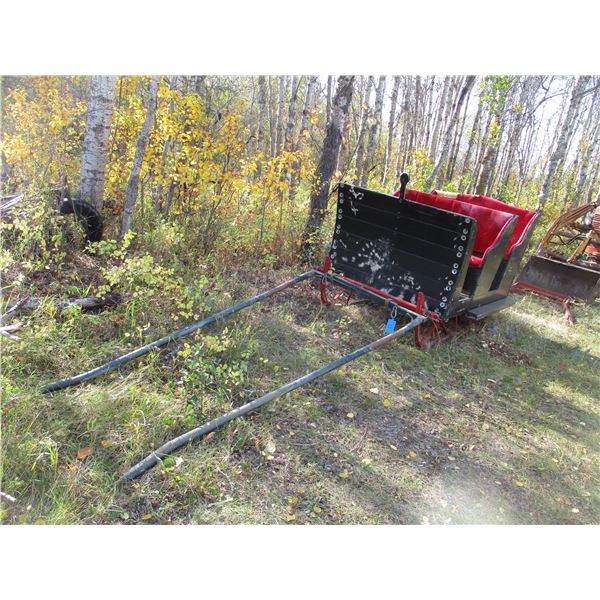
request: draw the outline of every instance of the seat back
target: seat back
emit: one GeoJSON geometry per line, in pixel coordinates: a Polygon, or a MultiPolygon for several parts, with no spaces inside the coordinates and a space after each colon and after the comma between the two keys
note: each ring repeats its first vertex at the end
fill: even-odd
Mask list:
{"type": "MultiPolygon", "coordinates": [[[[484,256],[489,249],[495,245],[506,228],[513,220],[513,214],[479,204],[461,201],[459,196],[452,198],[436,194],[430,194],[410,189],[406,189],[406,199],[471,217],[477,221],[477,234],[473,250],[474,252],[484,256]]],[[[393,195],[399,195],[398,191],[393,195]]]]}
{"type": "MultiPolygon", "coordinates": [[[[458,194],[454,197],[459,201],[489,208],[512,214],[518,217],[513,233],[504,254],[504,261],[509,258],[515,246],[519,245],[528,239],[532,231],[538,216],[538,213],[509,204],[493,198],[481,195],[458,194]]],[[[442,193],[435,191],[431,193],[440,197],[444,197],[442,193]]]]}
{"type": "Polygon", "coordinates": [[[358,282],[415,304],[419,292],[423,292],[428,309],[445,316],[460,296],[477,232],[477,224],[474,218],[413,201],[399,201],[396,197],[346,184],[339,184],[336,221],[330,253],[333,269],[358,282]]]}

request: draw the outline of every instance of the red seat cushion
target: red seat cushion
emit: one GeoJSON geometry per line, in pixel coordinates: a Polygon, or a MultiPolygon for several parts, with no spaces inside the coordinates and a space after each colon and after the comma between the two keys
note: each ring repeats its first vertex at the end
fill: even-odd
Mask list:
{"type": "MultiPolygon", "coordinates": [[[[473,252],[482,256],[471,255],[470,265],[479,269],[485,261],[487,253],[496,243],[513,219],[513,214],[490,207],[476,203],[464,202],[459,199],[450,198],[435,194],[430,194],[410,189],[406,189],[405,199],[471,217],[477,222],[477,233],[473,248],[473,252]]],[[[393,194],[399,197],[399,190],[393,194]]]]}
{"type": "MultiPolygon", "coordinates": [[[[456,199],[460,201],[487,207],[491,209],[498,210],[515,215],[518,217],[513,233],[504,254],[504,260],[508,259],[514,246],[518,244],[523,240],[527,233],[531,224],[535,218],[537,213],[533,211],[526,210],[490,197],[479,195],[459,194],[456,199]]],[[[433,195],[437,195],[434,191],[433,195]]],[[[437,196],[440,198],[444,196],[437,196]]]]}

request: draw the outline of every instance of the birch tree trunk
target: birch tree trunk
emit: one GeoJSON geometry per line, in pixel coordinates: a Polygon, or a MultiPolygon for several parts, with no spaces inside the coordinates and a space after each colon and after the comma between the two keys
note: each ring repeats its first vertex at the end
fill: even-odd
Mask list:
{"type": "Polygon", "coordinates": [[[157,97],[160,80],[160,76],[153,76],[150,85],[148,97],[146,115],[145,120],[138,138],[135,156],[127,188],[121,227],[121,240],[131,228],[133,217],[133,211],[137,197],[141,167],[148,143],[156,112],[157,97]]]}
{"type": "Polygon", "coordinates": [[[385,157],[384,159],[383,172],[381,182],[383,186],[386,182],[389,166],[391,160],[394,131],[398,93],[400,84],[400,76],[394,76],[391,99],[390,114],[388,124],[388,132],[385,157]]]}
{"type": "Polygon", "coordinates": [[[286,151],[293,151],[293,137],[295,126],[297,101],[300,77],[294,75],[292,82],[291,95],[288,110],[288,117],[285,134],[284,147],[286,151]]]}
{"type": "MultiPolygon", "coordinates": [[[[495,136],[487,147],[481,166],[481,170],[475,190],[475,195],[485,195],[489,185],[499,148],[499,140],[495,136]]],[[[499,129],[501,129],[497,115],[494,115],[494,122],[499,129]]]]}
{"type": "Polygon", "coordinates": [[[422,129],[421,125],[423,121],[421,106],[423,102],[423,94],[422,89],[421,76],[417,75],[415,79],[415,92],[414,113],[411,121],[414,132],[414,144],[415,148],[419,148],[422,133],[422,129]]]}
{"type": "Polygon", "coordinates": [[[284,127],[283,122],[283,115],[285,95],[285,76],[279,76],[279,85],[278,104],[276,122],[276,131],[275,154],[277,157],[280,153],[283,142],[283,131],[284,127]]]}
{"type": "Polygon", "coordinates": [[[314,93],[317,81],[317,76],[310,76],[308,81],[306,94],[302,114],[301,120],[299,141],[296,148],[302,147],[302,141],[308,132],[308,128],[310,115],[310,111],[313,100],[314,93]]]}
{"type": "Polygon", "coordinates": [[[254,178],[256,181],[260,178],[262,167],[263,154],[266,147],[265,139],[266,105],[266,78],[262,75],[258,77],[258,106],[259,110],[257,132],[257,152],[258,156],[257,167],[254,178]]]}
{"type": "Polygon", "coordinates": [[[459,190],[463,190],[466,176],[470,168],[470,164],[472,153],[477,137],[478,137],[483,103],[481,97],[480,97],[476,114],[474,119],[472,128],[469,133],[469,139],[467,149],[462,166],[462,173],[459,185],[459,190]]]}
{"type": "Polygon", "coordinates": [[[383,105],[383,99],[386,81],[385,76],[380,76],[376,91],[374,118],[370,128],[366,157],[361,176],[361,186],[365,187],[368,182],[370,170],[372,166],[377,142],[381,125],[383,105]]]}
{"type": "Polygon", "coordinates": [[[109,152],[108,144],[114,105],[116,86],[116,76],[92,76],[87,116],[86,132],[84,140],[81,173],[79,189],[80,198],[92,204],[97,210],[101,211],[103,203],[103,196],[106,164],[109,152]]]}
{"type": "Polygon", "coordinates": [[[514,121],[508,137],[508,147],[506,159],[502,176],[503,180],[508,181],[512,172],[517,152],[520,146],[523,133],[526,122],[525,120],[527,113],[530,109],[530,105],[533,99],[542,82],[543,77],[528,77],[524,79],[519,97],[517,102],[517,106],[512,108],[515,115],[514,121]]]}
{"type": "MultiPolygon", "coordinates": [[[[310,76],[308,81],[306,94],[302,114],[299,137],[295,147],[295,151],[300,154],[303,148],[305,140],[309,133],[308,125],[309,127],[310,108],[313,101],[313,97],[317,81],[317,76],[310,76]]],[[[300,155],[293,163],[292,168],[290,186],[290,200],[293,200],[297,192],[299,181],[299,173],[302,163],[300,155]]]]}
{"type": "Polygon", "coordinates": [[[276,119],[274,109],[275,104],[274,103],[273,77],[269,76],[268,87],[268,104],[269,126],[269,140],[270,144],[269,149],[269,154],[271,157],[275,156],[276,130],[276,119]]]}
{"type": "Polygon", "coordinates": [[[363,99],[361,105],[361,116],[359,132],[355,165],[355,173],[354,184],[359,186],[361,178],[364,160],[365,142],[369,112],[369,107],[371,91],[373,81],[371,77],[369,76],[363,99]]]}
{"type": "Polygon", "coordinates": [[[475,166],[470,183],[467,189],[467,193],[473,191],[476,186],[479,179],[481,169],[482,169],[483,160],[488,144],[490,130],[492,123],[493,113],[488,110],[486,122],[482,137],[478,138],[478,141],[476,151],[475,166]]]}
{"type": "Polygon", "coordinates": [[[319,232],[327,207],[329,195],[329,190],[337,161],[348,111],[352,100],[354,80],[354,76],[343,75],[338,78],[336,91],[332,102],[331,117],[327,125],[323,148],[318,165],[315,172],[315,187],[310,199],[309,214],[303,238],[303,251],[305,260],[312,260],[315,234],[319,232]]]}
{"type": "Polygon", "coordinates": [[[432,76],[430,82],[428,92],[428,105],[426,118],[425,131],[425,135],[424,146],[429,148],[429,144],[431,132],[431,124],[433,113],[433,91],[435,83],[435,76],[432,76]]]}
{"type": "Polygon", "coordinates": [[[450,149],[450,145],[452,141],[452,135],[458,121],[463,104],[472,88],[476,78],[475,76],[467,76],[464,84],[459,96],[453,109],[443,138],[440,156],[426,184],[426,188],[429,189],[437,185],[440,171],[444,163],[447,161],[450,149]]]}
{"type": "Polygon", "coordinates": [[[597,102],[600,91],[600,87],[597,86],[591,99],[578,147],[577,156],[578,169],[576,173],[576,181],[572,199],[574,207],[580,203],[584,196],[585,187],[588,182],[589,166],[595,149],[597,148],[600,141],[600,119],[594,121],[594,117],[598,117],[598,107],[597,102]]]}
{"type": "Polygon", "coordinates": [[[405,162],[408,163],[412,158],[414,153],[415,133],[415,128],[414,117],[415,109],[412,102],[413,76],[408,76],[407,81],[406,98],[404,120],[404,132],[403,137],[405,141],[403,153],[405,162]]]}
{"type": "Polygon", "coordinates": [[[578,174],[574,200],[575,205],[582,204],[581,200],[584,195],[584,191],[585,187],[588,182],[588,177],[589,167],[592,162],[592,157],[594,152],[598,147],[600,143],[600,123],[597,123],[593,131],[591,132],[590,139],[585,142],[585,148],[581,162],[581,166],[578,174]]]}
{"type": "Polygon", "coordinates": [[[329,122],[331,111],[331,107],[333,88],[333,76],[329,75],[327,79],[327,85],[326,108],[326,122],[329,122]]]}
{"type": "Polygon", "coordinates": [[[444,112],[449,85],[451,77],[447,75],[444,79],[443,90],[440,99],[440,103],[437,112],[435,125],[432,136],[432,141],[430,153],[430,157],[435,160],[437,153],[438,140],[444,112]]]}
{"type": "Polygon", "coordinates": [[[469,93],[464,104],[463,114],[459,122],[460,125],[455,128],[454,140],[450,154],[449,162],[446,174],[447,181],[451,181],[453,179],[458,158],[458,154],[460,149],[460,144],[463,138],[467,117],[468,106],[469,106],[471,95],[469,93]]]}
{"type": "Polygon", "coordinates": [[[547,200],[557,172],[558,164],[563,161],[574,130],[577,116],[584,92],[590,79],[590,76],[580,76],[574,86],[566,116],[563,122],[557,142],[548,164],[547,173],[538,198],[536,209],[541,210],[544,206],[547,200]]]}

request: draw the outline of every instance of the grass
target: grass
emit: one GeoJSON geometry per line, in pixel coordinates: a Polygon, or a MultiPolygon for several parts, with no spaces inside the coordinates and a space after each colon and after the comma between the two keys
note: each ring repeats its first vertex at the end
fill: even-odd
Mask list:
{"type": "MultiPolygon", "coordinates": [[[[306,282],[231,318],[226,334],[218,325],[174,348],[169,348],[80,387],[41,396],[40,384],[80,372],[184,324],[183,319],[173,322],[163,303],[128,302],[97,315],[56,315],[48,305],[27,316],[20,343],[3,342],[2,453],[2,490],[17,498],[16,504],[2,504],[3,523],[327,523],[599,523],[600,515],[600,304],[576,308],[577,325],[569,326],[556,306],[528,297],[426,352],[415,347],[411,339],[400,340],[284,397],[173,455],[133,484],[119,485],[119,476],[157,446],[200,423],[276,387],[380,336],[388,314],[381,308],[361,304],[324,308],[317,302],[317,291],[306,282]],[[92,448],[90,457],[78,458],[81,448],[92,448]]],[[[198,309],[205,315],[286,279],[290,271],[254,271],[248,268],[214,275],[198,309]]],[[[195,276],[191,270],[184,279],[191,286],[195,276]]]]}

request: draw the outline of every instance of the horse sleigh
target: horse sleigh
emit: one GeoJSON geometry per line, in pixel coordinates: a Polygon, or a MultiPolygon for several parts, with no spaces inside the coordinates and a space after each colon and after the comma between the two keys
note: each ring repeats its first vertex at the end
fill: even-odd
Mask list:
{"type": "Polygon", "coordinates": [[[84,373],[46,385],[41,391],[51,392],[88,381],[152,351],[188,335],[305,280],[320,279],[321,302],[329,305],[328,286],[335,285],[389,308],[390,314],[383,336],[372,342],[168,442],[153,452],[122,476],[122,480],[129,481],[141,475],[167,455],[229,422],[329,373],[413,331],[417,345],[423,345],[428,338],[444,336],[450,322],[460,317],[478,321],[514,303],[510,292],[539,214],[485,196],[434,192],[425,193],[407,188],[408,175],[402,174],[400,190],[390,195],[343,183],[338,186],[336,216],[333,237],[324,265],[306,271],[290,280],[84,373]]]}

